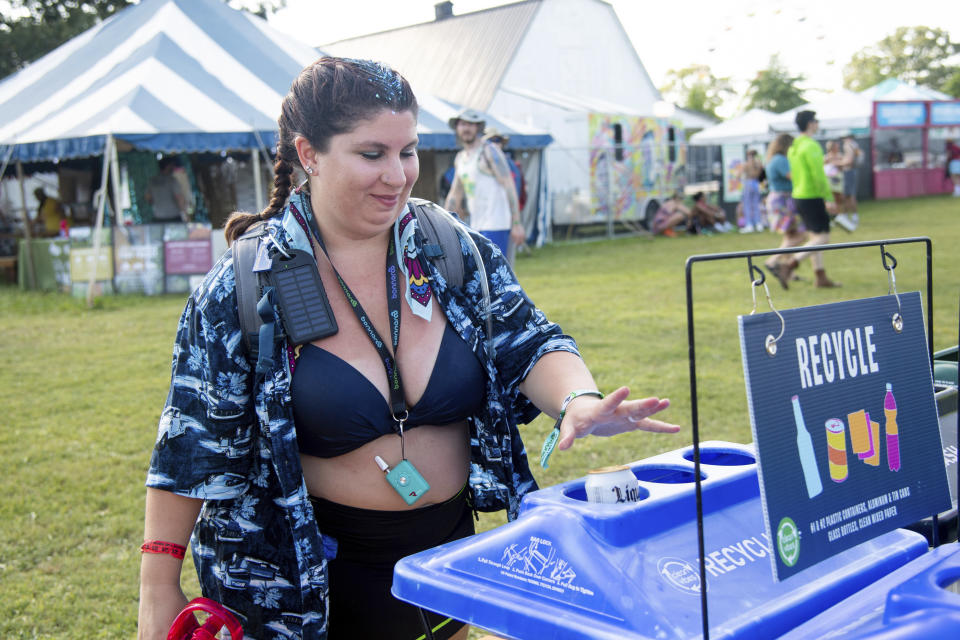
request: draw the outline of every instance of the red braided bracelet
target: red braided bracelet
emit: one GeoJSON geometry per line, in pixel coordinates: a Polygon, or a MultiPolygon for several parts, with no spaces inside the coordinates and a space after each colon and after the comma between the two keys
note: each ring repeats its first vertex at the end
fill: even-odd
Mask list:
{"type": "Polygon", "coordinates": [[[175,543],[156,540],[151,540],[143,543],[140,548],[141,552],[167,554],[182,560],[185,556],[186,547],[175,543]]]}

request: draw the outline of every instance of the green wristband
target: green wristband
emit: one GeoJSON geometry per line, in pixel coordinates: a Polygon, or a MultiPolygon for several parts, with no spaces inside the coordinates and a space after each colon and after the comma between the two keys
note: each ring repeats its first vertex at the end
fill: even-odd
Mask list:
{"type": "Polygon", "coordinates": [[[545,469],[548,468],[548,460],[554,449],[559,438],[560,432],[560,426],[566,412],[567,407],[574,398],[584,395],[591,395],[603,399],[605,395],[598,390],[583,389],[572,392],[566,396],[561,405],[560,412],[553,429],[546,439],[541,450],[540,459],[540,466],[545,469]]]}

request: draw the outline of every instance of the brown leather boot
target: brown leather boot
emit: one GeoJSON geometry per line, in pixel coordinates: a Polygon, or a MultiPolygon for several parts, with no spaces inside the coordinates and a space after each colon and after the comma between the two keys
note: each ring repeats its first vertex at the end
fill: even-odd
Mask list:
{"type": "Polygon", "coordinates": [[[816,277],[815,286],[818,288],[833,288],[840,287],[841,283],[830,280],[827,276],[824,269],[818,269],[814,271],[816,277]]]}
{"type": "Polygon", "coordinates": [[[773,263],[764,263],[765,268],[776,278],[784,290],[789,289],[789,278],[787,265],[784,263],[773,262],[773,263]]]}

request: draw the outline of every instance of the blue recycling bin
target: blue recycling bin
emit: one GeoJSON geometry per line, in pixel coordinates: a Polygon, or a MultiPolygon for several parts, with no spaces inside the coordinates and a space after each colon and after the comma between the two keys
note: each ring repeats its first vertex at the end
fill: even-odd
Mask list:
{"type": "Polygon", "coordinates": [[[946,638],[960,636],[960,593],[956,587],[960,577],[960,547],[956,542],[939,547],[901,567],[857,593],[843,600],[781,637],[781,640],[806,640],[810,638],[821,640],[883,639],[946,638]]]}
{"type": "MultiPolygon", "coordinates": [[[[957,466],[958,456],[958,388],[956,384],[956,347],[936,354],[946,358],[953,357],[954,385],[941,384],[935,380],[934,386],[943,454],[946,467],[952,507],[938,515],[937,530],[939,543],[952,542],[958,539],[958,489],[958,470],[957,466]]],[[[933,519],[928,517],[907,527],[924,535],[931,544],[933,543],[933,519]]]]}
{"type": "MultiPolygon", "coordinates": [[[[631,504],[586,503],[585,477],[528,494],[517,520],[493,530],[405,558],[396,565],[392,592],[400,599],[467,622],[510,639],[670,639],[702,636],[701,600],[692,446],[629,464],[640,483],[640,502],[631,504]]],[[[843,552],[784,581],[775,583],[770,555],[775,552],[765,532],[753,446],[710,441],[700,447],[710,638],[765,638],[784,633],[926,552],[929,545],[920,533],[896,530],[843,552]]]]}

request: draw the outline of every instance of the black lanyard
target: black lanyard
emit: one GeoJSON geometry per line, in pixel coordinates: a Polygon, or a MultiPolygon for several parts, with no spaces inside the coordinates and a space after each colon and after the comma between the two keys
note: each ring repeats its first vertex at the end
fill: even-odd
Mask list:
{"type": "Polygon", "coordinates": [[[409,415],[404,395],[401,377],[395,358],[398,346],[401,316],[400,287],[394,240],[391,232],[386,259],[386,281],[388,309],[391,327],[391,341],[393,349],[392,356],[361,305],[333,264],[317,229],[314,230],[318,243],[330,263],[349,304],[377,351],[385,367],[389,388],[391,414],[396,423],[395,430],[403,437],[403,424],[409,415]]]}

